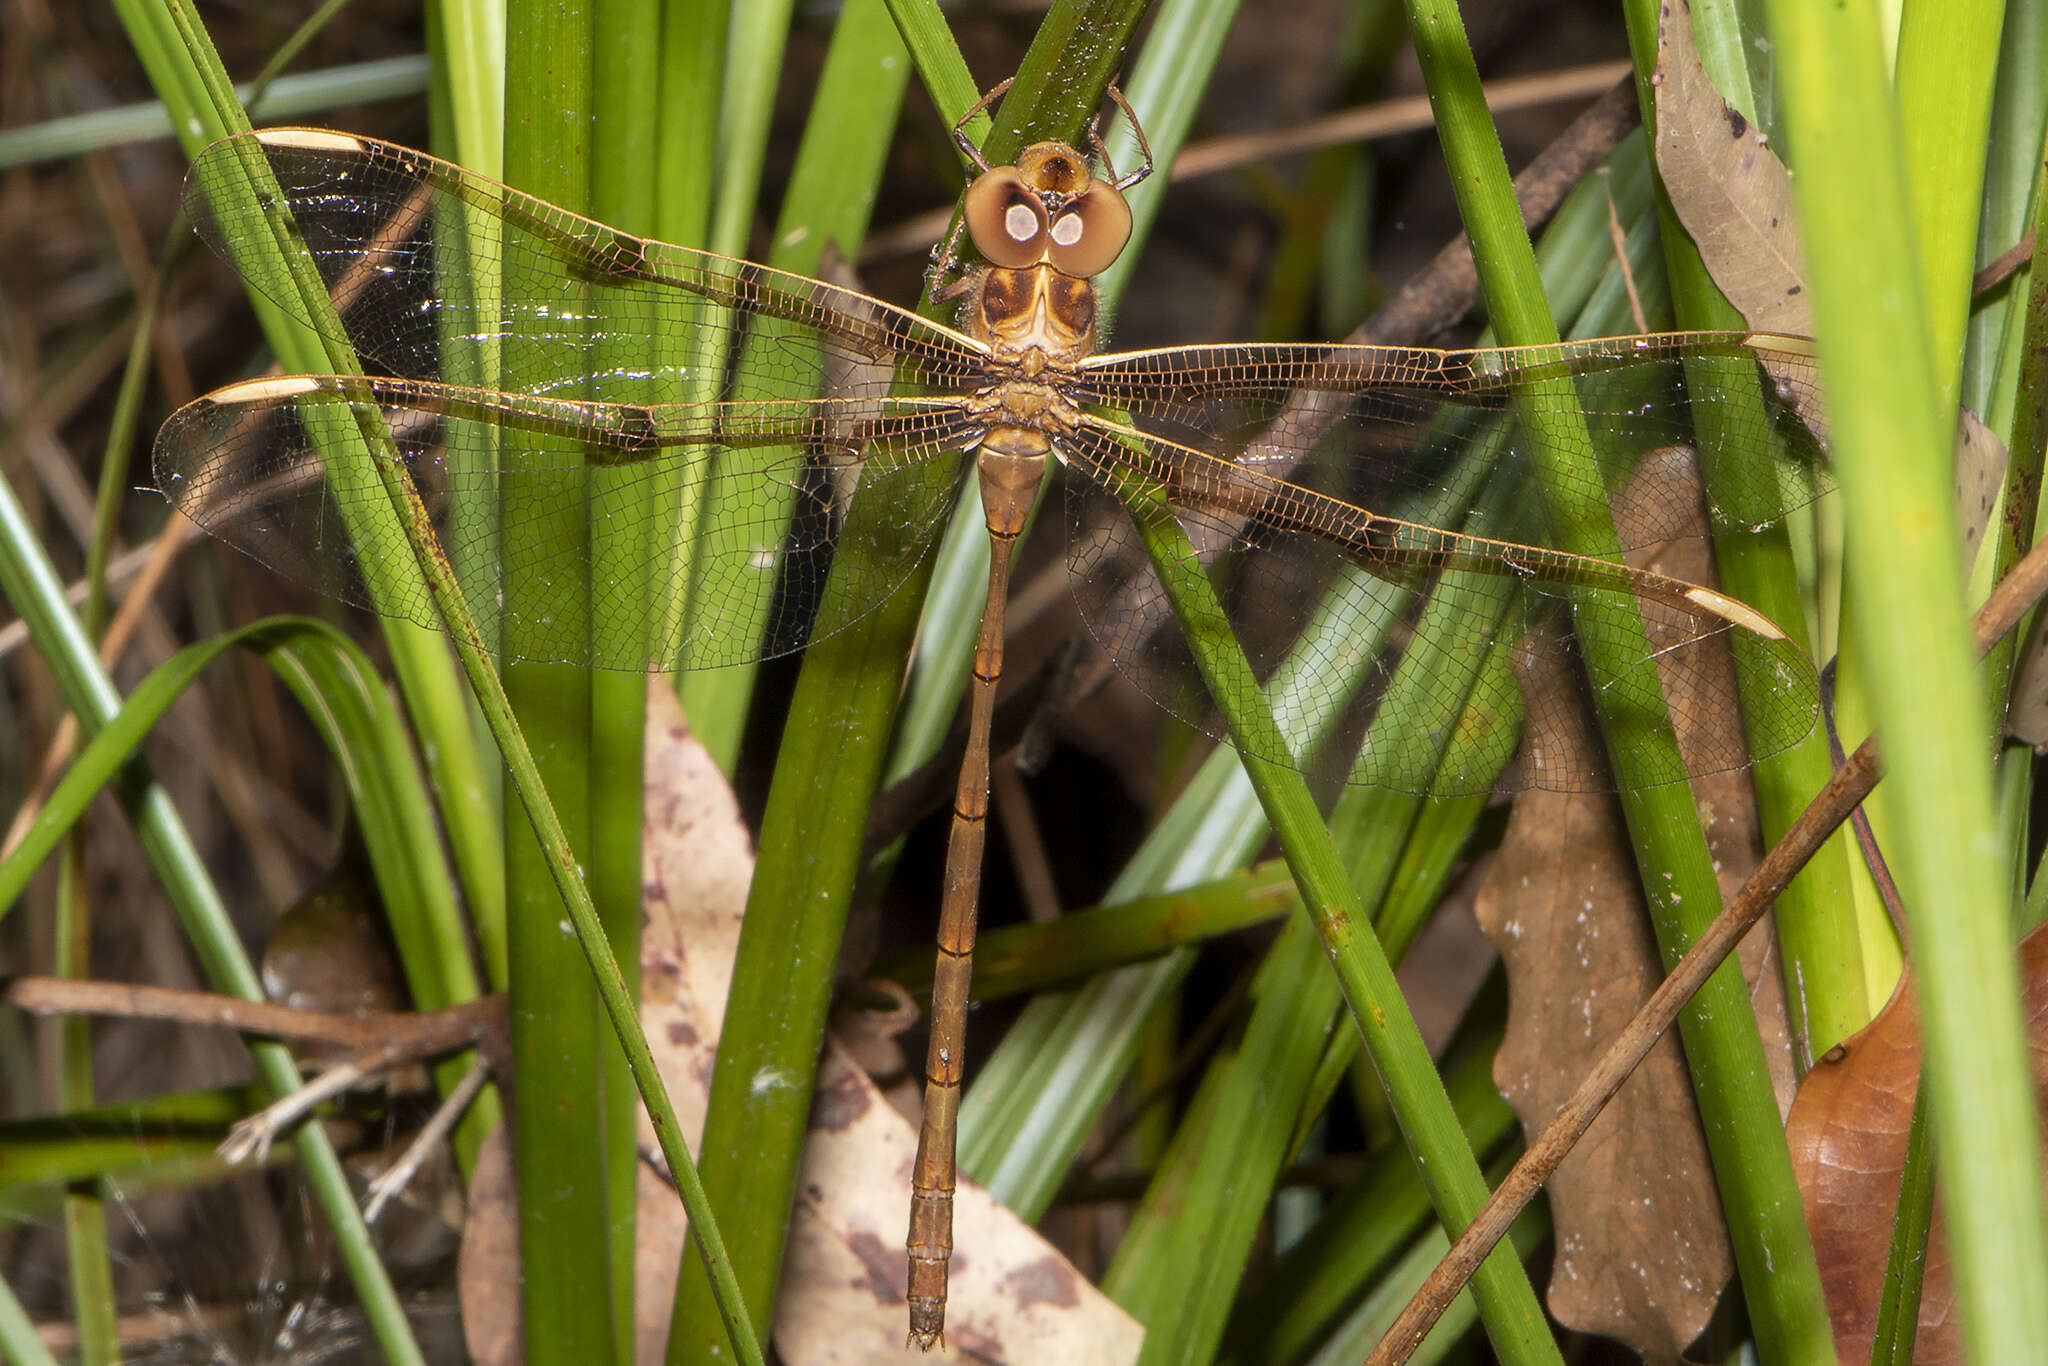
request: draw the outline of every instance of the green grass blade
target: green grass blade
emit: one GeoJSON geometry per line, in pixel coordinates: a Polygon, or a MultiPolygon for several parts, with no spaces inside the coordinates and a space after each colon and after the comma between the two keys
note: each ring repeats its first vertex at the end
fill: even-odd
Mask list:
{"type": "MultiPolygon", "coordinates": [[[[1778,900],[1774,925],[1785,959],[1788,1008],[1802,1070],[1817,1055],[1869,1021],[1873,1007],[1868,987],[1869,971],[1850,887],[1847,836],[1831,840],[1778,900]]],[[[1722,588],[1794,632],[1805,619],[1789,534],[1780,525],[1752,535],[1717,536],[1715,560],[1722,588]]],[[[1754,774],[1759,816],[1767,845],[1775,842],[1833,771],[1825,734],[1817,727],[1802,743],[1757,764],[1754,774]]],[[[1690,329],[1739,329],[1747,324],[1719,292],[1660,190],[1657,203],[1679,326],[1690,329]]],[[[1753,46],[1738,16],[1721,7],[1711,23],[1697,11],[1692,22],[1708,71],[1741,108],[1755,109],[1744,58],[1753,46]]],[[[1646,125],[1654,129],[1656,112],[1648,77],[1657,60],[1658,25],[1683,22],[1683,15],[1646,0],[1631,0],[1626,9],[1646,125]]],[[[1700,431],[1703,475],[1725,507],[1731,491],[1759,485],[1739,464],[1741,447],[1725,448],[1710,429],[1700,431]]],[[[1716,417],[1731,403],[1757,401],[1733,385],[1717,387],[1707,366],[1691,368],[1688,385],[1714,399],[1697,407],[1704,420],[1716,417]]],[[[1738,675],[1746,697],[1771,685],[1738,654],[1738,675]]]]}
{"type": "MultiPolygon", "coordinates": [[[[631,1147],[607,1131],[605,1040],[591,976],[576,955],[565,953],[560,928],[565,910],[548,850],[529,826],[515,821],[505,833],[516,1169],[546,1175],[545,1184],[523,1183],[519,1205],[523,1322],[527,1359],[536,1366],[625,1360],[618,1337],[619,1256],[614,1243],[616,1164],[631,1147]]],[[[538,775],[581,865],[593,858],[592,674],[572,665],[528,662],[557,658],[566,620],[592,633],[588,571],[564,576],[526,570],[529,563],[580,564],[588,554],[593,512],[577,474],[524,471],[515,476],[521,437],[507,433],[499,497],[501,525],[516,526],[536,557],[505,556],[501,579],[504,687],[517,725],[538,761],[538,775]]],[[[594,56],[598,41],[594,0],[558,4],[508,4],[505,141],[506,181],[577,214],[590,211],[593,142],[594,56]]],[[[541,317],[562,309],[575,318],[574,285],[506,278],[507,305],[541,317]]],[[[513,335],[503,346],[507,374],[522,365],[520,339],[513,335]]],[[[595,908],[608,933],[607,904],[595,908]]]]}
{"type": "MultiPolygon", "coordinates": [[[[953,36],[937,0],[887,0],[890,15],[922,83],[943,118],[957,119],[982,93],[953,36]]],[[[978,145],[985,140],[992,122],[985,112],[968,125],[968,132],[978,145]]]]}
{"type": "MultiPolygon", "coordinates": [[[[1987,147],[1984,196],[1974,263],[1982,269],[2022,240],[2032,219],[2035,186],[2040,174],[2044,120],[2048,120],[2048,7],[2035,0],[2008,0],[1987,147]]],[[[1994,430],[2006,430],[2013,398],[2004,379],[2023,317],[2024,289],[2017,281],[1977,302],[1969,316],[1961,403],[1984,417],[1994,430]]]]}
{"type": "MultiPolygon", "coordinates": [[[[481,634],[444,559],[431,553],[432,533],[410,485],[394,473],[390,461],[366,460],[367,470],[355,464],[390,437],[352,419],[353,432],[336,431],[334,422],[319,422],[320,440],[339,439],[326,469],[330,478],[361,474],[377,479],[388,501],[384,506],[406,552],[385,557],[370,550],[392,548],[390,540],[358,540],[359,559],[377,575],[409,571],[423,578],[447,624],[471,686],[511,774],[514,788],[547,852],[545,863],[581,944],[614,1029],[624,1043],[663,1152],[691,1213],[693,1237],[712,1271],[718,1309],[743,1360],[759,1361],[759,1347],[746,1323],[719,1234],[638,1024],[637,1014],[575,867],[577,861],[537,775],[530,752],[511,717],[499,680],[486,657],[481,634]],[[348,447],[359,440],[362,449],[351,455],[348,447]]],[[[192,86],[206,93],[208,117],[218,121],[235,116],[230,90],[195,21],[182,9],[172,9],[173,37],[199,59],[192,86]]],[[[320,316],[329,307],[324,290],[288,237],[279,244],[282,262],[308,316],[320,316]]],[[[300,368],[351,371],[354,357],[343,347],[314,346],[311,353],[328,362],[300,368]]],[[[161,47],[166,38],[153,23],[159,11],[143,10],[135,17],[139,41],[161,47]]],[[[261,158],[251,154],[247,162],[252,191],[267,176],[261,158]]],[[[310,332],[287,328],[283,338],[287,347],[304,347],[310,332]]],[[[357,503],[356,510],[367,515],[375,504],[357,503]]],[[[180,82],[180,72],[168,69],[166,80],[180,82]]],[[[160,65],[153,47],[144,60],[160,65]]],[[[204,127],[196,115],[189,126],[204,127]]]]}
{"type": "Polygon", "coordinates": [[[1103,1290],[1148,1327],[1140,1362],[1206,1362],[1215,1350],[1267,1202],[1246,1196],[1246,1188],[1269,1189],[1276,1178],[1297,1118],[1290,1100],[1307,1093],[1320,1051],[1304,1042],[1323,1039],[1339,1021],[1341,996],[1312,926],[1305,918],[1291,917],[1266,955],[1251,989],[1252,1013],[1242,1037],[1204,1079],[1104,1278],[1103,1290]]]}
{"type": "Polygon", "coordinates": [[[1919,1325],[1922,1283],[1934,1197],[1932,1140],[1927,1121],[1926,1090],[1917,1091],[1903,1159],[1899,1194],[1873,1336],[1871,1366],[1911,1366],[1919,1325]]]}
{"type": "MultiPolygon", "coordinates": [[[[281,120],[416,95],[429,83],[429,63],[416,53],[282,76],[269,84],[258,112],[267,119],[281,120]]],[[[148,101],[53,118],[0,131],[0,169],[73,158],[86,153],[173,134],[170,111],[162,101],[148,101]]],[[[253,83],[236,86],[245,102],[254,91],[253,83]]]]}
{"type": "Polygon", "coordinates": [[[5,1280],[0,1278],[0,1355],[19,1366],[57,1366],[57,1359],[43,1344],[28,1313],[5,1280]]]}
{"type": "MultiPolygon", "coordinates": [[[[1947,358],[1961,354],[1968,314],[1984,181],[2004,3],[1963,2],[1932,7],[1910,5],[1903,8],[1893,85],[1906,164],[1928,322],[1930,355],[1947,358]]],[[[1960,369],[1945,360],[1935,371],[1945,410],[1956,406],[1960,382],[1960,369]]]]}
{"type": "MultiPolygon", "coordinates": [[[[419,735],[433,737],[424,753],[447,841],[460,878],[487,980],[500,992],[510,986],[505,902],[504,795],[501,766],[468,690],[448,665],[448,649],[430,632],[414,627],[405,632],[406,650],[393,654],[408,712],[419,735]],[[412,663],[414,655],[425,655],[435,666],[429,671],[412,663]]],[[[505,30],[504,0],[440,0],[428,10],[427,40],[434,60],[430,108],[431,150],[494,180],[503,177],[505,30]]],[[[479,263],[448,272],[450,283],[465,289],[488,290],[497,288],[479,263]]],[[[444,375],[447,380],[488,386],[495,376],[480,373],[444,375]]],[[[475,1137],[465,1121],[466,1143],[475,1137]]]]}
{"type": "MultiPolygon", "coordinates": [[[[2036,535],[2043,454],[2038,406],[2019,397],[2039,393],[2044,362],[2038,351],[2029,349],[2041,328],[2042,248],[2038,230],[2048,173],[2041,156],[2048,90],[2041,78],[2041,59],[2048,46],[2048,7],[2035,0],[2009,5],[2000,64],[1977,256],[1988,267],[2024,235],[2030,204],[2037,231],[2027,274],[1995,292],[1970,314],[1962,382],[1962,404],[1980,414],[1993,431],[2007,433],[2009,456],[2001,499],[1992,523],[1996,531],[1991,554],[1978,553],[1969,587],[1975,599],[2011,571],[2036,535]]],[[[1992,648],[1982,663],[1995,710],[2008,705],[2013,672],[2032,623],[2027,622],[1992,648]]]]}
{"type": "MultiPolygon", "coordinates": [[[[638,674],[603,669],[590,675],[591,841],[587,873],[591,894],[632,998],[639,999],[644,876],[642,842],[647,679],[638,674]]],[[[659,13],[636,0],[599,0],[594,13],[593,126],[604,132],[591,149],[591,214],[602,221],[642,235],[654,232],[660,39],[659,13]]],[[[652,657],[651,615],[653,556],[646,522],[635,515],[643,495],[625,469],[604,471],[592,489],[588,521],[592,582],[626,585],[604,613],[592,612],[593,638],[610,658],[652,657]]],[[[636,1330],[635,1268],[639,1101],[624,1054],[608,1044],[600,1058],[604,1171],[608,1189],[614,1339],[628,1358],[636,1330]]],[[[599,375],[643,372],[654,363],[643,345],[622,339],[605,347],[597,367],[599,375]]],[[[591,386],[595,396],[606,397],[602,378],[591,386]]]]}
{"type": "MultiPolygon", "coordinates": [[[[1804,1224],[1764,1056],[1741,973],[1730,963],[1708,981],[1680,1026],[1757,1338],[1769,1355],[1796,1360],[1825,1351],[1831,1336],[1810,1238],[1804,1224]]],[[[1412,29],[1492,321],[1503,342],[1530,344],[1556,340],[1473,61],[1454,7],[1435,0],[1407,0],[1412,29]]],[[[1601,721],[1624,793],[1622,803],[1661,951],[1673,963],[1721,906],[1714,866],[1686,784],[1646,787],[1634,774],[1682,772],[1668,720],[1639,715],[1624,722],[1602,694],[1601,721]]],[[[1542,471],[1567,468],[1587,446],[1583,426],[1575,419],[1532,424],[1539,479],[1569,549],[1612,559],[1619,551],[1607,509],[1597,504],[1570,507],[1561,496],[1567,483],[1542,471]]],[[[1582,637],[1589,662],[1604,677],[1642,676],[1650,697],[1659,691],[1646,643],[1610,647],[1582,637]]]]}
{"type": "MultiPolygon", "coordinates": [[[[120,700],[65,601],[62,586],[36,540],[10,485],[0,478],[0,589],[27,624],[38,652],[55,674],[61,693],[87,736],[97,735],[119,711],[120,700]]],[[[151,781],[143,784],[130,809],[145,850],[214,989],[251,1000],[262,1000],[261,985],[224,907],[163,788],[151,781]]],[[[305,1126],[294,1139],[314,1197],[333,1230],[341,1256],[386,1358],[400,1364],[423,1362],[400,1303],[371,1242],[334,1149],[318,1126],[305,1126]]],[[[278,1096],[298,1086],[297,1066],[281,1044],[249,1045],[260,1079],[278,1096]]]]}
{"type": "MultiPolygon", "coordinates": [[[[1219,1359],[1231,1366],[1282,1365],[1299,1359],[1330,1331],[1343,1311],[1386,1274],[1389,1265],[1418,1235],[1437,1227],[1427,1194],[1397,1143],[1377,1150],[1359,1178],[1332,1196],[1302,1239],[1278,1258],[1258,1290],[1234,1306],[1219,1359]]],[[[1515,1115],[1493,1086],[1491,1068],[1500,1033],[1505,995],[1496,991],[1490,1017],[1479,1046],[1463,1048],[1445,1070],[1445,1082],[1474,1152],[1488,1154],[1510,1146],[1518,1131],[1515,1115]]]]}
{"type": "MultiPolygon", "coordinates": [[[[784,62],[791,7],[789,0],[763,0],[733,7],[726,42],[716,136],[695,150],[715,169],[715,182],[710,188],[710,216],[705,244],[711,251],[734,257],[747,257],[751,231],[757,217],[759,183],[779,76],[784,62]],[[704,156],[714,146],[716,158],[704,156]]],[[[753,663],[711,670],[692,670],[681,677],[678,690],[692,729],[724,771],[732,772],[758,670],[753,663]]],[[[736,534],[732,528],[713,525],[698,534],[714,540],[736,534]]],[[[761,586],[762,598],[773,592],[772,582],[761,586]]],[[[758,619],[751,615],[739,615],[738,620],[758,619]]]]}
{"type": "MultiPolygon", "coordinates": [[[[980,935],[975,950],[975,1000],[985,1002],[1083,978],[1286,915],[1298,905],[1298,895],[1283,863],[1273,861],[1236,872],[1200,886],[1067,913],[1051,923],[1007,926],[980,935]]],[[[929,993],[933,971],[932,954],[920,947],[877,961],[869,975],[897,983],[915,994],[929,993]]]]}
{"type": "Polygon", "coordinates": [[[2009,904],[1984,757],[1988,725],[1972,652],[1953,527],[1946,371],[1955,357],[1935,350],[1900,124],[1880,33],[1867,8],[1770,4],[1771,36],[1783,60],[1799,208],[1835,449],[1856,453],[1838,469],[1848,533],[1846,590],[1862,625],[1856,643],[1885,750],[1887,780],[1878,797],[1892,817],[1887,852],[1904,893],[1923,1020],[1930,1113],[1941,1139],[1936,1157],[1969,1356],[1982,1361],[2022,1360],[2048,1337],[2048,1244],[2040,1204],[2039,1138],[2021,1023],[2009,904]]]}
{"type": "MultiPolygon", "coordinates": [[[[1321,949],[1331,959],[1345,1001],[1380,1072],[1443,1222],[1462,1227],[1485,1201],[1488,1190],[1382,950],[1372,934],[1360,896],[1350,883],[1299,772],[1248,756],[1291,752],[1269,712],[1248,702],[1260,693],[1207,578],[1198,570],[1184,535],[1172,518],[1140,505],[1131,509],[1210,691],[1222,713],[1316,926],[1321,949]]],[[[1473,1285],[1491,1337],[1504,1361],[1559,1361],[1534,1292],[1512,1248],[1496,1248],[1476,1274],[1473,1285]]]]}
{"type": "MultiPolygon", "coordinates": [[[[766,1332],[831,975],[875,774],[861,768],[886,726],[920,580],[915,576],[881,608],[808,652],[764,815],[760,858],[733,975],[703,1147],[727,1217],[748,1234],[735,1245],[737,1275],[766,1332]],[[757,1087],[761,1076],[786,1078],[787,1087],[757,1087]],[[821,687],[810,680],[815,670],[836,680],[821,687]]],[[[828,240],[852,253],[862,234],[893,109],[890,68],[903,62],[885,14],[874,4],[858,3],[843,11],[801,148],[777,242],[816,261],[828,240]]],[[[687,1264],[679,1271],[668,1352],[670,1360],[719,1359],[724,1347],[705,1327],[706,1284],[700,1270],[687,1264]]],[[[853,555],[869,531],[850,523],[843,543],[853,555]]]]}

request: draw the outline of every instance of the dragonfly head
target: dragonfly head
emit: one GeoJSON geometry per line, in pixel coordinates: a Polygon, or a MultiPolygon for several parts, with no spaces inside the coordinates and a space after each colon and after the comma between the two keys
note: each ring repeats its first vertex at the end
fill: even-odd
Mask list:
{"type": "Polygon", "coordinates": [[[1016,270],[1045,263],[1073,278],[1090,278],[1108,267],[1120,253],[1131,232],[1131,213],[1116,185],[1093,176],[1085,157],[1073,147],[1056,141],[1027,145],[1013,166],[994,167],[977,178],[966,192],[965,221],[973,244],[994,266],[1016,270]]]}

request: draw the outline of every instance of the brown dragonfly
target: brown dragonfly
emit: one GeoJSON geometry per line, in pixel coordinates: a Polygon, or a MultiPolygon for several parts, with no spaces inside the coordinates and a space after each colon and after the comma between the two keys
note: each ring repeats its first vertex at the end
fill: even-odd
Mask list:
{"type": "MultiPolygon", "coordinates": [[[[1245,701],[1272,709],[1285,740],[1257,749],[1263,759],[1421,793],[1612,786],[1605,768],[1515,765],[1518,736],[1558,725],[1555,700],[1524,697],[1498,645],[1541,639],[1566,652],[1606,714],[1664,726],[1674,700],[1724,717],[1662,782],[1745,765],[1802,739],[1817,714],[1814,674],[1801,647],[1760,614],[1712,588],[1560,548],[1553,507],[1605,508],[1650,456],[1700,444],[1723,468],[1704,504],[1717,535],[1758,530],[1824,483],[1821,446],[1802,418],[1818,401],[1812,361],[1799,340],[1746,334],[1646,335],[1518,350],[1235,343],[1101,353],[1094,277],[1120,254],[1132,227],[1123,194],[1150,166],[1118,178],[1091,125],[1088,151],[1047,141],[994,168],[955,130],[974,168],[961,223],[981,260],[956,279],[957,328],[834,284],[623,233],[410,149],[338,132],[281,128],[218,142],[194,163],[185,204],[202,233],[257,289],[309,321],[294,271],[311,262],[370,377],[312,376],[246,381],[197,400],[167,421],[155,450],[159,487],[200,525],[299,583],[386,615],[441,625],[427,596],[382,571],[412,554],[400,533],[369,515],[388,495],[331,457],[338,434],[378,425],[430,510],[470,605],[508,656],[623,669],[724,666],[799,650],[872,610],[911,573],[973,470],[992,551],[941,912],[925,1108],[910,1205],[910,1338],[929,1348],[943,1333],[957,1115],[1004,610],[1013,551],[1050,472],[1065,486],[1074,591],[1089,629],[1129,677],[1175,713],[1216,730],[1155,562],[1136,552],[1140,529],[1178,539],[1180,563],[1212,587],[1252,668],[1245,701]],[[1655,667],[1725,641],[1772,683],[1740,714],[1732,695],[1667,698],[1655,667]],[[645,554],[616,574],[546,532],[564,497],[644,544],[645,554]],[[512,573],[577,585],[553,603],[500,593],[512,573]],[[275,247],[280,224],[297,237],[299,265],[275,247]],[[514,497],[531,480],[552,494],[514,497]]],[[[1638,540],[1697,534],[1703,495],[1695,481],[1638,540]]]]}

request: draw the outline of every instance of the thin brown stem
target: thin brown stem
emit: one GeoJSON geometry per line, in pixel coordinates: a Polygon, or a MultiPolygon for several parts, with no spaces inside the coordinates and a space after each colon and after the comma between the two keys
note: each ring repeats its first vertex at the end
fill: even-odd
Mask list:
{"type": "Polygon", "coordinates": [[[209,993],[123,983],[21,975],[0,983],[0,1003],[39,1015],[96,1015],[229,1028],[243,1033],[291,1041],[326,1043],[395,1063],[421,1060],[476,1045],[492,1060],[492,1041],[503,1037],[506,1015],[505,998],[495,995],[429,1012],[396,1012],[359,1015],[312,1011],[209,993]]]}

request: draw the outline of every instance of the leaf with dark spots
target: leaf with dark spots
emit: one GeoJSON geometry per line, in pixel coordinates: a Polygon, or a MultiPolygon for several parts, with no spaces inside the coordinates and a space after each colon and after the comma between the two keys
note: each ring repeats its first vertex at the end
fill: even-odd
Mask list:
{"type": "Polygon", "coordinates": [[[907,1268],[901,1245],[886,1243],[872,1231],[860,1231],[847,1238],[846,1247],[865,1272],[864,1286],[879,1304],[897,1306],[905,1305],[907,1298],[907,1268]]]}
{"type": "Polygon", "coordinates": [[[815,1088],[808,1126],[812,1130],[842,1131],[863,1115],[871,1104],[869,1089],[861,1084],[861,1073],[849,1072],[815,1088]]]}
{"type": "MultiPolygon", "coordinates": [[[[907,1273],[904,1245],[916,1128],[892,1107],[838,1037],[848,1020],[837,1017],[817,1076],[773,1324],[775,1355],[792,1366],[903,1359],[907,1273]]],[[[642,1017],[685,1134],[694,1142],[701,1131],[753,861],[751,841],[722,775],[677,721],[674,692],[657,679],[649,689],[644,887],[660,891],[649,900],[643,942],[642,1017]]],[[[1056,1360],[1082,1366],[1125,1366],[1137,1357],[1144,1330],[1064,1262],[1035,1232],[976,1185],[961,1183],[946,1339],[952,1348],[1000,1361],[1056,1360]],[[1052,1289],[1064,1271],[1063,1295],[1052,1289]]],[[[636,1361],[661,1361],[677,1268],[689,1239],[676,1193],[643,1166],[638,1184],[636,1361]]],[[[879,1022],[853,1011],[863,1029],[879,1022]]]]}
{"type": "Polygon", "coordinates": [[[1076,1273],[1064,1260],[1056,1257],[1046,1257],[1017,1268],[1003,1278],[1001,1285],[1022,1308],[1043,1304],[1069,1309],[1078,1302],[1076,1273]]]}
{"type": "Polygon", "coordinates": [[[1674,211],[1697,247],[1713,280],[1754,329],[1803,337],[1812,331],[1811,317],[1798,288],[1804,278],[1789,173],[1759,131],[1727,103],[1703,67],[1692,34],[1689,9],[1679,0],[1669,0],[1660,11],[1658,64],[1654,81],[1657,166],[1674,211]]]}

